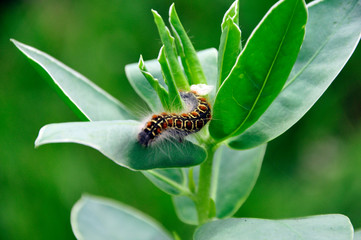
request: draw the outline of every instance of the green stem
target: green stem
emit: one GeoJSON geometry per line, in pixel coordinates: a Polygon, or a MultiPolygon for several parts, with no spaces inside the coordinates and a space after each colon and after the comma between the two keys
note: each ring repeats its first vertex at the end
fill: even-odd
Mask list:
{"type": "Polygon", "coordinates": [[[199,179],[198,190],[196,198],[196,202],[198,215],[198,219],[199,225],[206,223],[209,220],[210,204],[211,182],[212,178],[212,167],[214,154],[217,147],[217,145],[213,143],[211,143],[207,145],[207,159],[200,166],[199,179]]]}

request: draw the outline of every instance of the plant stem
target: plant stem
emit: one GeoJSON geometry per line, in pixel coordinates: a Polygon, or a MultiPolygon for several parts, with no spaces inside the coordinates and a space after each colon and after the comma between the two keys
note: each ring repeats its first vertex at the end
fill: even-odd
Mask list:
{"type": "Polygon", "coordinates": [[[210,195],[212,175],[212,167],[214,154],[217,147],[217,145],[213,143],[211,143],[206,145],[207,147],[207,159],[200,165],[199,180],[197,196],[197,200],[196,204],[197,204],[198,219],[199,225],[206,223],[209,219],[210,201],[210,195]]]}

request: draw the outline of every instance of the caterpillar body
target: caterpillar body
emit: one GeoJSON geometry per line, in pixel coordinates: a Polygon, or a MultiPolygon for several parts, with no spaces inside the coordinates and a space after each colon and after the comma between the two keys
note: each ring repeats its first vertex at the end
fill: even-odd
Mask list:
{"type": "Polygon", "coordinates": [[[180,92],[180,95],[183,101],[186,103],[187,107],[190,111],[186,113],[179,114],[171,113],[162,113],[157,115],[153,115],[150,120],[146,123],[144,127],[138,135],[138,142],[142,145],[146,147],[152,142],[158,138],[163,132],[169,132],[173,135],[177,137],[180,142],[186,136],[192,133],[200,131],[206,124],[211,118],[211,111],[210,106],[206,99],[198,94],[194,91],[189,92],[180,92]]]}

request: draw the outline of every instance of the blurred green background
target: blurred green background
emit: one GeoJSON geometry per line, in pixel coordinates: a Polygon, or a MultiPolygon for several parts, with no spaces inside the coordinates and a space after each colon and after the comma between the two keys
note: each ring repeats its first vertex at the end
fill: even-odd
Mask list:
{"type": "MultiPolygon", "coordinates": [[[[9,38],[14,38],[48,53],[83,74],[126,104],[131,104],[136,111],[145,111],[125,78],[124,65],[138,61],[140,53],[147,60],[157,57],[160,42],[150,9],[156,9],[166,19],[171,1],[159,0],[146,1],[122,0],[98,1],[94,0],[62,1],[51,0],[1,1],[0,10],[0,180],[0,239],[74,239],[70,225],[70,211],[73,204],[85,193],[109,197],[135,207],[156,219],[171,231],[177,231],[184,236],[190,238],[194,227],[180,223],[175,214],[170,197],[153,186],[142,174],[119,167],[96,151],[81,145],[69,144],[48,145],[34,150],[34,141],[40,128],[47,123],[78,121],[76,117],[33,68],[22,54],[10,43],[9,38]]],[[[284,218],[331,213],[341,213],[349,216],[356,229],[361,227],[361,67],[361,51],[359,47],[338,77],[324,95],[303,119],[287,132],[269,144],[260,177],[251,196],[235,216],[266,218],[284,218]]],[[[175,1],[178,13],[197,50],[218,47],[222,16],[233,0],[194,0],[190,1],[175,1]]],[[[245,40],[275,0],[240,0],[240,24],[245,40]]]]}

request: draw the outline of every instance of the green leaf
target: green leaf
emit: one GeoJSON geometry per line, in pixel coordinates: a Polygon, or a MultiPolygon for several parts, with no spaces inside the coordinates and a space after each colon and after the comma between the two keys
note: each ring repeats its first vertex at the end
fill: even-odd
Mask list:
{"type": "Polygon", "coordinates": [[[355,231],[354,235],[354,239],[352,240],[361,240],[361,230],[356,230],[358,231],[355,231]]]}
{"type": "Polygon", "coordinates": [[[165,192],[172,195],[189,194],[190,194],[189,190],[187,187],[187,182],[185,176],[184,170],[176,168],[178,169],[157,169],[145,171],[143,173],[152,183],[165,192]]]}
{"type": "Polygon", "coordinates": [[[183,66],[187,75],[190,85],[197,84],[202,84],[200,83],[207,84],[206,78],[203,71],[195,50],[187,34],[180,21],[175,9],[174,3],[170,6],[169,15],[169,21],[171,25],[174,34],[180,49],[179,54],[182,60],[183,66]]]}
{"type": "Polygon", "coordinates": [[[192,225],[198,225],[198,217],[195,203],[192,199],[186,196],[173,196],[172,198],[176,213],[179,219],[183,222],[192,225]]]}
{"type": "Polygon", "coordinates": [[[191,166],[199,164],[205,159],[206,153],[203,148],[188,141],[183,141],[182,143],[165,140],[149,147],[143,147],[138,143],[137,138],[140,128],[140,123],[136,121],[112,121],[82,122],[51,124],[44,126],[40,131],[35,143],[36,146],[51,143],[71,142],[86,145],[99,151],[119,165],[135,170],[144,170],[158,168],[183,167],[191,166]]]}
{"type": "Polygon", "coordinates": [[[197,229],[194,236],[194,240],[217,240],[221,239],[234,240],[299,240],[303,239],[308,240],[352,240],[353,229],[349,219],[346,216],[334,214],[336,215],[324,215],[314,216],[296,219],[274,220],[245,218],[220,220],[208,223],[197,229]]]}
{"type": "MultiPolygon", "coordinates": [[[[133,63],[125,66],[125,72],[129,82],[132,87],[141,98],[146,102],[153,113],[162,111],[162,105],[158,96],[156,92],[148,82],[139,69],[138,63],[133,63]]],[[[157,59],[145,61],[145,65],[148,71],[154,78],[158,79],[161,85],[165,86],[162,75],[161,69],[157,59]]]]}
{"type": "Polygon", "coordinates": [[[169,91],[169,95],[168,102],[171,110],[175,111],[179,111],[182,109],[183,105],[179,92],[176,87],[174,80],[171,75],[170,70],[165,54],[164,46],[162,46],[160,50],[160,52],[157,59],[161,67],[162,74],[165,81],[168,87],[169,91]]]}
{"type": "Polygon", "coordinates": [[[12,41],[18,49],[37,65],[35,65],[44,75],[49,82],[55,89],[62,98],[79,117],[83,120],[89,120],[93,121],[104,120],[118,120],[135,119],[135,117],[127,111],[125,107],[117,100],[93,83],[80,74],[65,65],[47,54],[29,46],[12,39],[12,41]]]}
{"type": "MultiPolygon", "coordinates": [[[[248,197],[254,186],[258,178],[266,148],[266,144],[256,148],[244,151],[241,151],[228,148],[226,145],[222,145],[217,151],[213,162],[212,185],[211,196],[215,203],[216,209],[216,218],[223,218],[231,216],[238,210],[248,197]]],[[[187,224],[198,225],[196,206],[190,198],[185,196],[180,197],[176,196],[173,200],[178,217],[187,224]]],[[[198,166],[194,168],[195,181],[197,182],[199,168],[198,166]]]]}
{"type": "Polygon", "coordinates": [[[239,134],[253,124],[269,106],[279,93],[284,85],[295,61],[303,40],[305,30],[304,29],[307,19],[307,12],[305,4],[303,0],[283,0],[273,6],[253,32],[247,42],[234,67],[220,88],[217,95],[213,110],[213,121],[211,121],[209,127],[211,135],[218,141],[223,140],[230,136],[239,134]]]}
{"type": "MultiPolygon", "coordinates": [[[[60,92],[66,99],[73,109],[81,112],[82,119],[98,121],[103,120],[111,120],[133,118],[127,113],[122,114],[122,107],[120,103],[98,87],[82,76],[46,54],[36,49],[13,40],[14,43],[24,54],[44,68],[44,69],[53,79],[49,79],[60,92]]],[[[43,144],[53,142],[76,142],[91,146],[97,149],[117,163],[123,166],[136,169],[151,168],[155,167],[160,163],[152,164],[146,164],[142,166],[136,163],[135,156],[126,156],[127,152],[120,153],[116,153],[116,149],[111,150],[112,141],[125,140],[120,136],[121,130],[116,129],[113,138],[109,140],[107,147],[105,142],[101,143],[101,139],[107,138],[104,134],[99,132],[103,130],[108,131],[120,124],[116,122],[107,122],[102,126],[103,123],[94,123],[98,129],[79,129],[87,132],[85,137],[77,136],[82,134],[77,134],[72,123],[46,126],[41,131],[36,143],[37,146],[43,144]],[[75,131],[68,136],[66,131],[72,131],[71,128],[75,131]],[[45,135],[54,133],[53,137],[45,135]],[[98,132],[94,136],[91,134],[98,132]],[[65,130],[62,126],[66,126],[65,130]],[[100,138],[97,140],[93,138],[100,138]],[[127,162],[129,158],[132,159],[127,162]]],[[[178,181],[177,175],[179,170],[173,169],[169,169],[167,174],[161,170],[153,170],[153,173],[157,172],[159,176],[163,177],[161,180],[150,177],[150,180],[163,190],[171,192],[180,191],[170,184],[178,181]],[[168,172],[177,172],[172,175],[168,172]]],[[[158,149],[157,151],[152,150],[147,153],[144,150],[140,157],[147,157],[147,155],[155,154],[159,151],[164,151],[162,155],[164,159],[159,161],[162,165],[170,159],[165,154],[171,155],[171,151],[177,147],[174,144],[168,143],[165,146],[167,150],[158,149]],[[171,144],[171,148],[166,146],[171,144]]],[[[132,123],[132,129],[124,132],[124,136],[137,135],[131,131],[140,131],[132,123]]],[[[190,143],[188,143],[182,147],[191,146],[190,151],[197,149],[200,150],[201,155],[205,154],[203,149],[190,143]]],[[[122,149],[131,150],[137,147],[133,140],[133,146],[128,146],[124,148],[116,146],[117,149],[122,149]]],[[[171,164],[178,164],[181,160],[173,159],[171,164]]],[[[152,173],[142,172],[149,177],[152,173]]],[[[153,99],[159,100],[158,96],[153,96],[153,99]]],[[[153,90],[143,77],[147,85],[153,90]]],[[[84,128],[91,128],[90,124],[84,128]]],[[[160,78],[163,79],[159,69],[160,78]]],[[[138,68],[138,73],[142,76],[138,68]]],[[[140,123],[134,124],[140,126],[140,123]]],[[[76,125],[82,123],[74,123],[76,125]]],[[[138,64],[135,64],[136,69],[138,64]]],[[[185,153],[184,157],[188,156],[185,153]]]]}
{"type": "Polygon", "coordinates": [[[218,60],[218,83],[217,87],[218,89],[229,74],[234,65],[239,54],[241,50],[241,31],[238,25],[238,19],[239,5],[238,0],[236,0],[228,10],[224,16],[222,23],[222,32],[220,42],[218,60]]]}
{"type": "Polygon", "coordinates": [[[235,0],[230,7],[226,12],[224,15],[221,26],[223,30],[226,27],[225,24],[228,18],[229,20],[229,18],[237,25],[239,25],[239,0],[235,0]]]}
{"type": "Polygon", "coordinates": [[[258,178],[266,148],[266,145],[244,151],[239,151],[231,149],[224,145],[216,153],[213,166],[212,190],[211,195],[216,204],[216,213],[218,218],[223,218],[232,216],[242,205],[246,200],[251,192],[258,178]]]}
{"type": "Polygon", "coordinates": [[[158,79],[154,78],[148,71],[144,63],[142,56],[140,56],[138,66],[143,75],[147,80],[149,84],[150,84],[157,94],[161,102],[164,109],[168,111],[170,109],[169,102],[169,98],[167,90],[159,83],[158,79]]]}
{"type": "Polygon", "coordinates": [[[360,26],[361,18],[361,7],[360,0],[327,0],[309,4],[309,18],[306,28],[306,33],[305,40],[295,65],[291,73],[284,89],[276,99],[256,123],[239,136],[233,139],[230,145],[235,148],[244,149],[253,147],[269,141],[277,137],[286,131],[300,119],[313,105],[320,97],[332,82],[344,66],[352,54],[359,41],[361,32],[360,26]]]}
{"type": "MultiPolygon", "coordinates": [[[[138,63],[133,63],[125,66],[125,71],[128,79],[130,83],[139,96],[147,103],[151,109],[153,113],[163,111],[161,103],[156,93],[141,73],[138,67],[138,63]]],[[[217,50],[212,48],[201,51],[200,50],[197,54],[207,79],[208,85],[216,86],[217,80],[217,50]]],[[[145,61],[145,65],[149,73],[156,78],[157,78],[162,85],[165,86],[162,74],[160,65],[156,59],[145,61]]],[[[209,95],[211,100],[214,99],[215,93],[214,89],[209,95]]]]}
{"type": "Polygon", "coordinates": [[[121,239],[144,240],[168,240],[172,239],[169,233],[168,233],[154,220],[137,210],[113,200],[99,197],[89,196],[83,196],[73,207],[71,213],[71,223],[72,229],[77,239],[82,240],[94,240],[105,239],[110,240],[121,239]]]}
{"type": "Polygon", "coordinates": [[[176,84],[178,89],[183,90],[189,90],[189,86],[188,82],[178,61],[178,59],[174,51],[173,42],[174,40],[170,33],[168,29],[165,25],[162,18],[161,17],[155,10],[152,10],[153,16],[154,16],[154,20],[157,26],[160,37],[165,49],[166,57],[168,61],[169,64],[172,77],[176,84]]]}
{"type": "Polygon", "coordinates": [[[177,233],[176,232],[172,232],[174,240],[181,240],[181,239],[177,233]]]}
{"type": "Polygon", "coordinates": [[[216,93],[217,79],[217,57],[218,53],[216,49],[210,48],[212,49],[208,49],[198,52],[198,56],[200,60],[203,70],[206,76],[207,82],[207,84],[214,87],[213,89],[208,95],[210,102],[213,103],[215,98],[216,93]]]}

